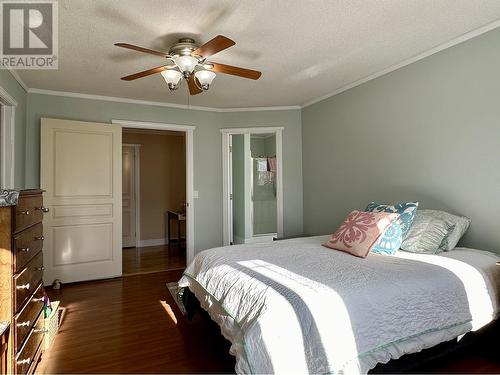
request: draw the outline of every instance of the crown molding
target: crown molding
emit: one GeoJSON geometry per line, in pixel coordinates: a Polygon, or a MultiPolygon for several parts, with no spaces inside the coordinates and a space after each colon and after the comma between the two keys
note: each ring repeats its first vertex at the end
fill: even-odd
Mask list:
{"type": "Polygon", "coordinates": [[[19,104],[18,103],[4,88],[0,86],[0,103],[4,105],[15,107],[19,104]]]}
{"type": "Polygon", "coordinates": [[[290,106],[281,106],[259,107],[253,107],[231,108],[215,108],[214,110],[217,112],[243,112],[264,111],[274,111],[295,110],[300,110],[302,107],[299,105],[292,105],[290,106]]]}
{"type": "Polygon", "coordinates": [[[8,71],[24,90],[26,92],[28,92],[29,88],[28,87],[15,70],[10,68],[7,68],[8,71]]]}
{"type": "Polygon", "coordinates": [[[387,74],[423,59],[444,50],[500,27],[500,20],[498,20],[471,31],[449,41],[434,47],[430,49],[401,62],[367,76],[337,89],[334,91],[302,104],[301,108],[305,108],[321,101],[339,94],[350,89],[387,74]]]}
{"type": "Polygon", "coordinates": [[[29,88],[22,80],[15,70],[7,69],[28,94],[29,93],[68,97],[93,100],[109,101],[123,103],[146,105],[157,106],[189,110],[194,110],[216,112],[222,113],[227,112],[277,111],[302,109],[329,98],[404,67],[451,47],[493,30],[500,27],[500,20],[497,20],[474,30],[468,32],[447,42],[441,44],[401,62],[376,72],[339,88],[329,93],[299,105],[283,106],[257,107],[231,108],[222,108],[199,106],[195,106],[143,100],[120,97],[106,96],[71,92],[29,88]]]}
{"type": "Polygon", "coordinates": [[[123,103],[146,105],[166,107],[180,109],[205,111],[216,112],[238,112],[261,111],[301,110],[301,106],[284,106],[262,107],[234,108],[220,108],[177,104],[153,101],[140,100],[128,98],[107,96],[62,91],[60,91],[31,88],[26,92],[30,93],[74,98],[94,100],[109,101],[123,103]]]}

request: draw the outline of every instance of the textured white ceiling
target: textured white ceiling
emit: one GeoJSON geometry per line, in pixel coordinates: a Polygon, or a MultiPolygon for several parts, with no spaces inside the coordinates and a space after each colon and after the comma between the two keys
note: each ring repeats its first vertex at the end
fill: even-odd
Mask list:
{"type": "Polygon", "coordinates": [[[59,71],[18,71],[21,77],[30,88],[122,97],[187,105],[187,91],[185,87],[171,94],[159,74],[130,82],[121,81],[119,77],[163,64],[162,58],[114,47],[114,42],[126,42],[165,51],[181,36],[193,37],[201,44],[220,33],[236,41],[236,45],[216,55],[214,61],[263,71],[262,79],[255,81],[220,74],[216,78],[210,91],[191,98],[190,105],[222,108],[301,105],[374,73],[380,71],[500,18],[500,0],[248,0],[242,1],[225,0],[59,0],[59,71]]]}

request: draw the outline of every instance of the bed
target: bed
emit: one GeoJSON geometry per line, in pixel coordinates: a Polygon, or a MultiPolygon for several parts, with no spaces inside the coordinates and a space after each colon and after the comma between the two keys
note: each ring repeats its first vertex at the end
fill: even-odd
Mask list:
{"type": "Polygon", "coordinates": [[[231,342],[230,353],[236,356],[236,373],[365,373],[380,363],[386,363],[405,354],[418,352],[485,326],[499,316],[500,296],[500,256],[490,252],[461,248],[435,255],[416,254],[399,251],[393,256],[370,254],[365,260],[321,246],[329,236],[318,236],[276,242],[267,244],[250,244],[210,249],[199,253],[188,267],[178,285],[189,288],[214,321],[220,326],[222,334],[231,342]]]}

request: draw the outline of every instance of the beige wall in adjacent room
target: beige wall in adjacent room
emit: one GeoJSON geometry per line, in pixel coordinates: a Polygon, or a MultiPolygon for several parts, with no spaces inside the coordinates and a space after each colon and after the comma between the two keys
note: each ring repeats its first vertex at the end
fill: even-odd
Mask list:
{"type": "MultiPolygon", "coordinates": [[[[140,144],[140,213],[141,227],[140,240],[148,240],[165,238],[165,211],[170,210],[180,210],[185,200],[186,182],[185,138],[183,133],[168,132],[132,133],[125,131],[123,137],[123,144],[140,144]]],[[[177,238],[177,225],[172,225],[172,236],[177,238]]]]}

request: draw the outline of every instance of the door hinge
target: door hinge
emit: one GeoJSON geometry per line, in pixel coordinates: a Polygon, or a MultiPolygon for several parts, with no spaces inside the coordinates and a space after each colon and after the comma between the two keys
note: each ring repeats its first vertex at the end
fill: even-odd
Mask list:
{"type": "Polygon", "coordinates": [[[232,152],[232,146],[229,146],[229,152],[232,152]]]}
{"type": "Polygon", "coordinates": [[[230,196],[230,200],[233,200],[233,195],[231,192],[230,196]]]}

